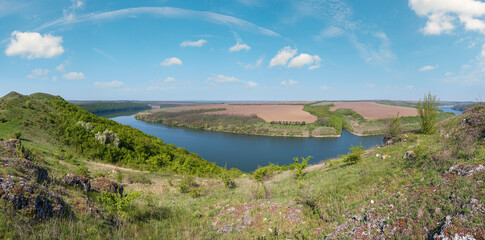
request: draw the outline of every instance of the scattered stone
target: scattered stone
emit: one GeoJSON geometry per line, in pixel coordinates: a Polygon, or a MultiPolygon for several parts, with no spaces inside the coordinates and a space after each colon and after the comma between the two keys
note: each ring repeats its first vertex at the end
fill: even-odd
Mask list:
{"type": "Polygon", "coordinates": [[[459,164],[451,167],[449,167],[451,168],[443,173],[446,174],[452,174],[465,177],[471,176],[479,172],[485,172],[485,166],[476,164],[459,164]]]}
{"type": "Polygon", "coordinates": [[[84,191],[87,192],[91,190],[91,185],[88,178],[72,174],[67,174],[62,180],[63,183],[67,185],[76,186],[80,188],[84,191]]]}
{"type": "Polygon", "coordinates": [[[416,155],[413,151],[407,151],[403,157],[403,159],[415,159],[416,155]]]}
{"type": "Polygon", "coordinates": [[[100,192],[102,191],[107,192],[123,195],[123,191],[124,189],[122,185],[118,184],[118,183],[105,178],[94,178],[96,179],[92,179],[89,181],[92,190],[100,192]]]}

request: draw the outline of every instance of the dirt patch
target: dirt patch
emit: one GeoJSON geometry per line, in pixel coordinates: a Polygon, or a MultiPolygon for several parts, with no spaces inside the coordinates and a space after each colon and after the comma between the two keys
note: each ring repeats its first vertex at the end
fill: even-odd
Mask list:
{"type": "Polygon", "coordinates": [[[375,103],[376,102],[322,102],[317,105],[323,105],[332,104],[336,105],[332,107],[329,110],[334,111],[338,109],[351,109],[353,110],[367,119],[383,119],[396,117],[397,114],[404,117],[409,116],[417,116],[418,114],[416,109],[408,107],[397,106],[393,106],[375,103]]]}
{"type": "Polygon", "coordinates": [[[225,108],[226,110],[222,111],[207,113],[205,114],[217,114],[240,115],[247,116],[256,115],[260,118],[267,122],[276,121],[294,121],[310,123],[315,122],[318,118],[303,110],[303,105],[285,105],[273,103],[268,104],[266,103],[256,104],[258,103],[246,104],[239,103],[237,104],[212,104],[196,106],[186,106],[182,107],[168,108],[170,110],[193,110],[206,109],[225,108]]]}

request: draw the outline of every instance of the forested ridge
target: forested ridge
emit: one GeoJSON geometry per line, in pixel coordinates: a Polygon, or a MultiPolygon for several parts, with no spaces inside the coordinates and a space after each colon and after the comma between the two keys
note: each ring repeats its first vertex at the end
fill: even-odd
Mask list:
{"type": "Polygon", "coordinates": [[[134,128],[120,124],[111,120],[99,117],[80,108],[59,97],[39,93],[26,96],[13,92],[0,99],[0,116],[3,120],[4,129],[3,135],[12,134],[16,130],[21,132],[25,138],[45,144],[51,141],[39,137],[40,133],[35,133],[28,136],[29,130],[40,129],[47,135],[55,139],[54,143],[64,152],[64,146],[68,146],[73,154],[81,156],[90,160],[95,160],[140,169],[155,171],[165,171],[177,173],[184,173],[204,176],[217,175],[222,171],[215,163],[207,162],[199,156],[186,150],[164,142],[154,136],[148,135],[134,128]]]}

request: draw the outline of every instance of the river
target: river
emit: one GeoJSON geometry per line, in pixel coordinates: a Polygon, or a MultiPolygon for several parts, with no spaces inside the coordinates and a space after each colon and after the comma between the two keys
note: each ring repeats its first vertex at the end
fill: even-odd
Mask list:
{"type": "Polygon", "coordinates": [[[164,142],[185,148],[189,151],[198,154],[207,161],[214,162],[218,165],[224,167],[227,163],[227,168],[237,168],[243,171],[249,172],[255,170],[259,165],[264,166],[270,163],[282,165],[291,164],[296,156],[302,157],[313,156],[309,163],[314,164],[330,158],[334,158],[341,154],[346,154],[350,146],[362,144],[366,148],[374,147],[382,143],[383,136],[368,136],[362,137],[351,134],[343,130],[341,138],[307,138],[256,136],[214,132],[207,131],[163,126],[163,125],[147,123],[136,119],[132,115],[110,118],[118,122],[138,129],[148,134],[161,138],[164,142]]]}

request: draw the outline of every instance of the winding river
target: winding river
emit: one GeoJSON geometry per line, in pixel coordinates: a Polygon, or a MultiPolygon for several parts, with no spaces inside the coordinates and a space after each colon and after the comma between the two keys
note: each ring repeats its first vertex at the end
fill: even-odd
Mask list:
{"type": "Polygon", "coordinates": [[[214,132],[181,128],[163,126],[163,125],[147,123],[136,119],[132,115],[110,118],[118,122],[138,129],[146,133],[161,138],[164,142],[176,145],[178,147],[183,147],[190,151],[198,154],[203,158],[220,166],[234,167],[247,172],[255,170],[259,165],[264,166],[270,163],[285,165],[293,163],[293,157],[299,156],[300,157],[313,156],[309,163],[314,164],[330,158],[334,158],[341,154],[346,154],[350,146],[362,144],[366,148],[374,147],[382,143],[383,136],[368,136],[362,137],[351,134],[343,130],[341,138],[305,138],[256,136],[214,132]]]}

